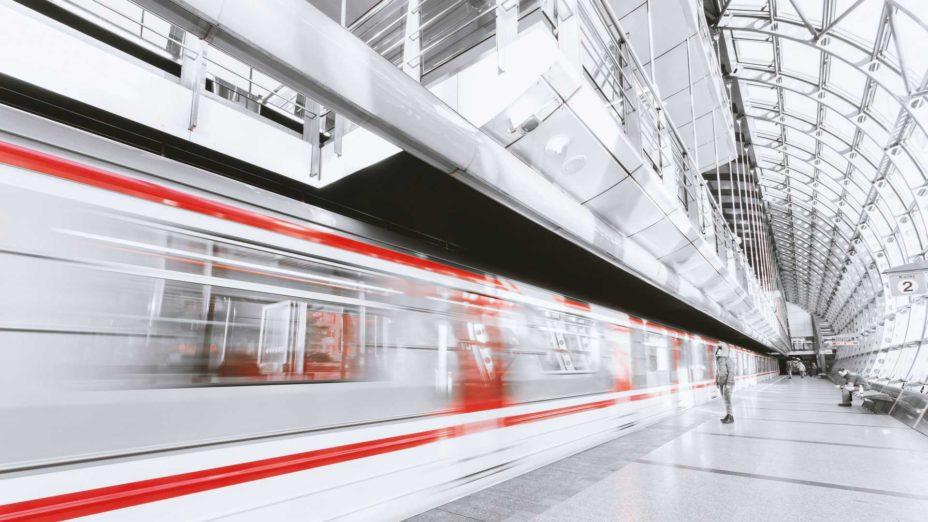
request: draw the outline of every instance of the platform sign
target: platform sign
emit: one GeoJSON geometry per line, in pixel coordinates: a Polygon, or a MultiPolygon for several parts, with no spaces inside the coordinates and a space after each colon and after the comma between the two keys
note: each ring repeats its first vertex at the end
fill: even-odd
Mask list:
{"type": "Polygon", "coordinates": [[[889,282],[891,291],[893,296],[912,296],[926,294],[926,277],[923,271],[916,272],[902,272],[889,274],[889,282]]]}

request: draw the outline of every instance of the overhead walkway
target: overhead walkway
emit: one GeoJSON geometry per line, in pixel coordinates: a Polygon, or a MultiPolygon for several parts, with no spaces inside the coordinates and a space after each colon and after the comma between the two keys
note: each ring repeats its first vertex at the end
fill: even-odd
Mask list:
{"type": "Polygon", "coordinates": [[[721,407],[717,400],[641,430],[419,515],[415,521],[454,520],[708,520],[720,517],[736,520],[832,520],[840,518],[859,520],[922,520],[928,506],[928,438],[887,415],[875,415],[861,409],[857,400],[853,409],[838,408],[839,393],[830,382],[813,378],[785,377],[735,396],[735,424],[725,425],[718,423],[721,407]]]}

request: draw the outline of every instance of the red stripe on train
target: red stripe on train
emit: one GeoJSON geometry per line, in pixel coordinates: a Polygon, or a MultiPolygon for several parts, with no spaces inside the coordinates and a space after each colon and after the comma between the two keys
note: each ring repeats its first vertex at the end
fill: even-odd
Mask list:
{"type": "Polygon", "coordinates": [[[616,404],[615,399],[470,423],[438,429],[356,443],[175,475],[18,502],[0,506],[0,520],[57,520],[86,516],[272,477],[420,446],[443,440],[503,427],[513,426],[606,407],[616,404]]]}
{"type": "Polygon", "coordinates": [[[510,289],[495,278],[353,239],[319,229],[237,207],[146,181],[117,174],[41,152],[0,141],[0,162],[64,179],[126,195],[242,224],[352,252],[444,275],[499,288],[510,289]]]}
{"type": "MultiPolygon", "coordinates": [[[[475,422],[438,429],[356,443],[180,474],[24,501],[0,506],[0,520],[57,520],[86,516],[272,477],[420,446],[438,441],[494,429],[515,426],[608,407],[625,402],[637,401],[668,394],[670,389],[659,392],[641,393],[630,396],[475,422]]],[[[710,385],[706,383],[694,383],[688,387],[699,388],[710,385]]]]}
{"type": "Polygon", "coordinates": [[[0,520],[56,520],[90,515],[271,477],[419,446],[447,438],[455,437],[457,431],[453,427],[434,430],[323,449],[204,470],[37,499],[0,506],[0,520]]]}
{"type": "Polygon", "coordinates": [[[525,414],[515,415],[502,418],[500,424],[505,427],[544,420],[560,416],[608,407],[617,404],[616,399],[609,399],[590,403],[525,414]]]}

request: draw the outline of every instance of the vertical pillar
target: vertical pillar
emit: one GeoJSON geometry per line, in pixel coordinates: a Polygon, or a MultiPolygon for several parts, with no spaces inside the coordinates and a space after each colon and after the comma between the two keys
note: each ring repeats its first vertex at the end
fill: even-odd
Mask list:
{"type": "MultiPolygon", "coordinates": [[[[344,116],[333,111],[334,124],[333,141],[334,151],[337,156],[341,157],[343,153],[343,139],[346,132],[347,123],[348,123],[344,116]]],[[[348,0],[341,0],[340,19],[340,23],[343,27],[347,27],[347,4],[348,0]]]]}
{"type": "Polygon", "coordinates": [[[732,172],[732,191],[734,196],[735,186],[737,190],[738,211],[736,215],[736,232],[737,236],[740,240],[740,249],[746,262],[747,261],[746,248],[747,246],[744,237],[745,232],[744,217],[744,202],[740,174],[740,150],[739,145],[740,133],[740,129],[738,129],[739,138],[736,139],[734,148],[736,155],[734,163],[734,168],[732,172]]]}
{"type": "Polygon", "coordinates": [[[321,121],[324,119],[320,117],[322,109],[319,103],[304,97],[304,107],[303,120],[304,124],[303,131],[303,140],[310,144],[311,157],[309,178],[321,178],[321,150],[320,143],[321,121]]]}
{"type": "Polygon", "coordinates": [[[578,5],[578,0],[563,0],[556,3],[557,9],[557,33],[558,47],[571,64],[579,68],[581,63],[579,16],[577,15],[578,5]]]}
{"type": "Polygon", "coordinates": [[[418,82],[421,78],[421,65],[422,59],[421,55],[420,20],[420,10],[419,8],[420,0],[408,0],[403,45],[403,61],[402,68],[404,72],[418,82]]]}
{"type": "Polygon", "coordinates": [[[496,44],[498,67],[499,72],[503,72],[507,69],[506,58],[506,51],[508,47],[518,36],[519,9],[519,4],[518,0],[499,0],[495,11],[496,35],[496,44]]]}
{"type": "Polygon", "coordinates": [[[436,389],[441,393],[449,393],[449,384],[450,381],[448,369],[448,352],[449,344],[448,325],[444,322],[440,322],[438,326],[438,348],[437,352],[438,358],[436,368],[436,389]]]}
{"type": "Polygon", "coordinates": [[[206,57],[208,48],[205,42],[190,33],[186,33],[184,45],[190,50],[182,52],[181,75],[181,84],[191,90],[191,99],[188,122],[188,130],[192,131],[196,128],[198,120],[198,108],[200,95],[204,85],[207,62],[206,57]]]}
{"type": "Polygon", "coordinates": [[[695,104],[693,84],[691,58],[690,42],[691,38],[687,36],[686,41],[686,48],[687,70],[690,103],[691,115],[691,122],[693,141],[693,153],[697,171],[700,167],[698,145],[698,136],[696,126],[695,104]]]}
{"type": "Polygon", "coordinates": [[[723,212],[723,205],[721,197],[721,186],[719,161],[717,141],[718,135],[716,131],[716,125],[715,114],[713,110],[712,117],[712,123],[713,145],[715,160],[715,169],[717,185],[716,198],[720,212],[723,212]]]}
{"type": "Polygon", "coordinates": [[[648,29],[649,59],[650,63],[650,77],[651,83],[654,89],[657,90],[657,85],[655,71],[655,62],[653,38],[653,24],[652,15],[653,11],[652,6],[652,0],[646,0],[645,5],[646,5],[648,29]]]}

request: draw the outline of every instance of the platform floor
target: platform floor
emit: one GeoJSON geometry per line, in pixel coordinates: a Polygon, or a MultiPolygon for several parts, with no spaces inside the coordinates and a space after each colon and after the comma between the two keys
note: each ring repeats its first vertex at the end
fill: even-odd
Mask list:
{"type": "Polygon", "coordinates": [[[717,400],[628,435],[444,505],[410,519],[414,521],[523,520],[665,521],[698,520],[924,520],[928,509],[928,438],[890,417],[868,413],[855,401],[854,408],[838,408],[839,393],[829,381],[795,376],[791,380],[783,378],[735,394],[735,424],[721,425],[721,403],[717,400]]]}

